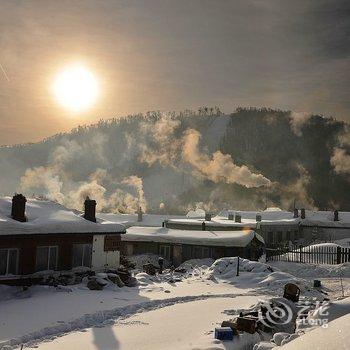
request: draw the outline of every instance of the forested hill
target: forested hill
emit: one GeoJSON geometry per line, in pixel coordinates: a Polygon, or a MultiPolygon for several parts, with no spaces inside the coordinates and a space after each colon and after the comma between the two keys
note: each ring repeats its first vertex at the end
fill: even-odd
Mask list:
{"type": "Polygon", "coordinates": [[[166,113],[155,112],[102,121],[94,125],[78,127],[69,133],[56,135],[38,143],[12,146],[0,148],[0,193],[10,195],[15,192],[45,197],[80,210],[84,198],[89,195],[98,201],[99,210],[127,212],[134,211],[140,204],[147,212],[183,212],[196,206],[213,211],[228,207],[239,209],[263,209],[267,206],[278,206],[288,210],[295,204],[299,207],[309,208],[350,210],[350,147],[349,126],[343,122],[321,116],[262,108],[239,108],[230,115],[224,115],[216,108],[202,108],[197,112],[166,113]]]}

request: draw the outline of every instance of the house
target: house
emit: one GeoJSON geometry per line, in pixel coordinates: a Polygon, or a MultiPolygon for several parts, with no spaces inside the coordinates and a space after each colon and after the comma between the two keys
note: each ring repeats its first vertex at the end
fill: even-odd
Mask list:
{"type": "Polygon", "coordinates": [[[253,230],[220,231],[208,230],[203,231],[197,230],[186,230],[172,229],[165,227],[150,227],[135,226],[127,228],[127,234],[122,236],[122,253],[127,256],[148,253],[158,255],[170,261],[176,266],[189,259],[210,258],[216,259],[227,256],[239,256],[251,259],[256,260],[262,255],[264,244],[263,238],[253,230]]]}
{"type": "Polygon", "coordinates": [[[164,226],[175,229],[194,230],[209,230],[222,231],[253,230],[260,234],[264,239],[266,243],[270,245],[277,244],[282,242],[295,241],[300,238],[300,219],[295,213],[281,210],[278,208],[269,208],[261,212],[253,211],[242,211],[226,210],[222,211],[217,215],[213,217],[209,214],[207,214],[201,218],[200,217],[194,218],[172,219],[165,221],[164,226]]]}
{"type": "Polygon", "coordinates": [[[22,194],[16,194],[12,199],[8,197],[0,199],[0,276],[19,275],[28,275],[38,271],[51,270],[61,271],[83,266],[97,271],[107,269],[116,269],[119,265],[121,235],[125,233],[125,227],[120,224],[113,223],[100,219],[95,218],[96,201],[86,198],[84,205],[85,209],[83,215],[77,211],[70,210],[59,204],[50,201],[33,199],[26,199],[22,194]]]}
{"type": "Polygon", "coordinates": [[[316,241],[333,241],[350,237],[350,212],[326,211],[314,211],[302,209],[295,209],[293,212],[282,210],[278,208],[268,208],[263,211],[243,211],[225,210],[213,217],[209,214],[202,213],[202,217],[182,218],[169,219],[164,222],[164,226],[175,229],[196,230],[235,230],[250,229],[254,230],[263,237],[267,245],[271,246],[276,245],[284,245],[290,242],[307,244],[316,241]]]}
{"type": "Polygon", "coordinates": [[[330,211],[320,211],[304,210],[301,216],[300,225],[301,235],[309,241],[326,241],[331,242],[336,240],[340,240],[350,238],[350,212],[330,211]]]}

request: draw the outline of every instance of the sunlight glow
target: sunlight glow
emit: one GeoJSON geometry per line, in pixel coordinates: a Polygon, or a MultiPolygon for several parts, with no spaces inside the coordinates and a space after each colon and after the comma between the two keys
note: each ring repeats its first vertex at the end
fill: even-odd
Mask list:
{"type": "Polygon", "coordinates": [[[79,64],[75,64],[66,68],[57,74],[53,87],[54,94],[56,99],[59,104],[68,109],[75,112],[79,112],[87,109],[95,103],[98,95],[99,89],[97,81],[91,71],[79,64]]]}

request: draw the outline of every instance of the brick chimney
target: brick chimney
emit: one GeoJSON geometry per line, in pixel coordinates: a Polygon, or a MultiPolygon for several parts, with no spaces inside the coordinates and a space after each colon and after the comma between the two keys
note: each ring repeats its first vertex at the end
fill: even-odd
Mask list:
{"type": "Polygon", "coordinates": [[[94,200],[92,200],[88,197],[86,197],[86,199],[84,203],[84,218],[87,220],[94,222],[96,222],[96,201],[94,200]]]}
{"type": "Polygon", "coordinates": [[[301,219],[305,219],[306,215],[305,210],[303,207],[301,210],[301,219]]]}
{"type": "Polygon", "coordinates": [[[205,221],[211,221],[212,215],[210,213],[206,213],[205,216],[205,221]]]}
{"type": "Polygon", "coordinates": [[[26,197],[21,194],[15,194],[12,199],[12,203],[11,216],[13,219],[22,222],[26,222],[27,220],[25,213],[26,199],[26,197]]]}
{"type": "Polygon", "coordinates": [[[240,223],[241,223],[241,215],[237,213],[235,215],[235,222],[240,223]]]}
{"type": "Polygon", "coordinates": [[[296,207],[293,212],[293,218],[298,218],[299,215],[298,210],[296,207]]]}
{"type": "Polygon", "coordinates": [[[334,221],[339,221],[339,214],[338,210],[335,210],[334,213],[334,221]]]}

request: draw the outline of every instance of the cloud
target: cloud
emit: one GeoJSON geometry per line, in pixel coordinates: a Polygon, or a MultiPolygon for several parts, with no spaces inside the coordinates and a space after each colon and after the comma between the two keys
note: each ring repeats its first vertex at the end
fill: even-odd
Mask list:
{"type": "Polygon", "coordinates": [[[240,166],[236,165],[230,155],[224,154],[219,151],[217,151],[210,157],[206,154],[200,152],[198,147],[201,136],[199,132],[193,129],[189,129],[184,133],[183,159],[190,164],[195,170],[194,175],[199,177],[206,178],[216,183],[220,182],[231,183],[236,183],[248,188],[264,186],[268,186],[271,184],[270,180],[265,177],[261,174],[255,174],[245,165],[240,166]]]}

